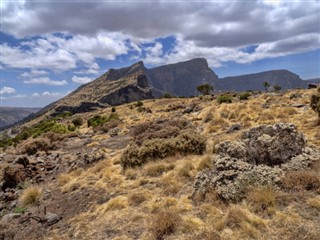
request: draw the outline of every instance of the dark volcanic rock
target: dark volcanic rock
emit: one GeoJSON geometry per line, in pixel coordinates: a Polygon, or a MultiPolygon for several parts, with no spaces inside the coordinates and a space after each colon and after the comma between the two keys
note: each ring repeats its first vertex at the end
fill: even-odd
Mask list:
{"type": "Polygon", "coordinates": [[[202,58],[198,58],[183,62],[172,64],[166,65],[154,68],[148,70],[148,75],[152,86],[163,93],[170,93],[177,96],[188,96],[197,95],[197,86],[206,83],[214,85],[218,77],[208,65],[206,59],[202,58]]]}

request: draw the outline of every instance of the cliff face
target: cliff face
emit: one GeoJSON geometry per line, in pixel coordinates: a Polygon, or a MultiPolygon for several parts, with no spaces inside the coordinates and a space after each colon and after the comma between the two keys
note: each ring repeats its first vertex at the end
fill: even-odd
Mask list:
{"type": "Polygon", "coordinates": [[[261,91],[265,90],[263,84],[264,82],[268,82],[272,85],[277,85],[281,86],[281,89],[284,90],[298,88],[306,88],[306,82],[302,80],[299,76],[289,71],[285,70],[272,70],[274,71],[269,71],[258,73],[231,77],[221,78],[216,82],[215,86],[215,90],[224,91],[236,91],[257,90],[261,90],[261,91]]]}
{"type": "Polygon", "coordinates": [[[81,86],[76,90],[67,96],[57,102],[50,108],[54,111],[53,115],[59,114],[60,112],[67,111],[74,113],[78,113],[90,111],[103,107],[111,105],[113,106],[135,101],[153,98],[152,91],[148,83],[148,78],[144,66],[142,62],[138,62],[128,67],[115,70],[116,69],[111,69],[107,72],[95,80],[87,84],[81,86]]]}
{"type": "Polygon", "coordinates": [[[166,65],[154,68],[148,70],[148,74],[151,84],[158,92],[163,93],[170,93],[174,95],[181,96],[188,96],[197,95],[197,86],[202,84],[207,83],[214,85],[218,77],[212,70],[208,65],[206,59],[202,58],[198,58],[183,62],[172,64],[166,65]]]}

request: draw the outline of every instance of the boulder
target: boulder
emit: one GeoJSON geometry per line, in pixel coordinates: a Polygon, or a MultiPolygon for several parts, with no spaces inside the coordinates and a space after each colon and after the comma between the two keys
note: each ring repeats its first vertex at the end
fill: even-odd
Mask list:
{"type": "Polygon", "coordinates": [[[277,188],[280,183],[280,179],[284,176],[287,171],[305,169],[309,167],[316,161],[320,161],[320,151],[306,145],[307,142],[302,133],[298,132],[296,128],[293,124],[278,123],[273,125],[261,126],[252,129],[244,133],[240,139],[236,141],[225,141],[215,146],[215,154],[213,157],[213,168],[202,171],[197,176],[194,183],[194,194],[205,195],[210,189],[214,189],[217,194],[223,199],[229,201],[239,201],[244,197],[246,192],[249,187],[258,186],[270,186],[277,188]]]}

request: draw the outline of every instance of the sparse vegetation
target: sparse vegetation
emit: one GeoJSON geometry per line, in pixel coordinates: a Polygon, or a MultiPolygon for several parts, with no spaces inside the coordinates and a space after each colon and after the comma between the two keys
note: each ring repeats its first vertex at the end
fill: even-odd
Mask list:
{"type": "Polygon", "coordinates": [[[82,124],[83,126],[83,119],[79,117],[78,117],[74,119],[73,118],[72,122],[76,128],[81,126],[82,124]]]}
{"type": "Polygon", "coordinates": [[[269,82],[265,81],[263,84],[264,87],[266,92],[268,92],[269,88],[271,85],[269,82]]]}
{"type": "Polygon", "coordinates": [[[97,127],[102,125],[112,120],[118,120],[119,118],[118,114],[114,113],[112,113],[108,116],[95,115],[95,116],[88,119],[87,121],[88,127],[97,127]]]}
{"type": "Polygon", "coordinates": [[[213,86],[212,86],[209,84],[205,84],[197,86],[197,91],[198,91],[203,95],[209,95],[213,90],[213,86]]]}
{"type": "Polygon", "coordinates": [[[244,92],[240,94],[239,97],[240,100],[248,100],[251,95],[251,93],[249,92],[244,92]]]}
{"type": "Polygon", "coordinates": [[[224,103],[232,103],[232,96],[228,95],[220,95],[217,100],[219,104],[224,103]]]}
{"type": "Polygon", "coordinates": [[[25,189],[22,194],[20,198],[20,203],[21,201],[22,206],[34,205],[38,205],[41,203],[42,199],[42,191],[40,188],[36,187],[30,187],[26,189],[25,189]]]}
{"type": "Polygon", "coordinates": [[[161,240],[165,239],[165,236],[168,235],[173,234],[176,230],[181,220],[178,214],[172,211],[162,211],[158,213],[153,217],[153,218],[150,225],[150,230],[154,239],[157,240],[161,240]]]}
{"type": "Polygon", "coordinates": [[[310,107],[317,113],[319,118],[319,123],[320,121],[320,87],[318,87],[317,92],[318,93],[313,94],[311,97],[310,107]]]}

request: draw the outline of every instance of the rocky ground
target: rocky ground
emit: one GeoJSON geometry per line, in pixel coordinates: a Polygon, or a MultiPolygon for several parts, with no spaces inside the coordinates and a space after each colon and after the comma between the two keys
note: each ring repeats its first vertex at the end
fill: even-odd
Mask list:
{"type": "MultiPolygon", "coordinates": [[[[217,96],[150,100],[118,106],[114,109],[119,119],[95,127],[87,125],[87,120],[96,115],[105,116],[112,114],[111,108],[59,118],[59,124],[68,126],[78,117],[84,122],[73,131],[62,134],[46,133],[40,136],[21,141],[15,146],[11,146],[1,152],[0,239],[290,239],[319,239],[320,185],[320,133],[317,116],[309,107],[310,97],[314,90],[295,90],[282,93],[255,93],[246,100],[239,100],[239,96],[234,95],[232,103],[218,103],[217,96]],[[206,144],[203,150],[202,141],[206,144]]],[[[40,120],[36,119],[25,125],[29,128],[40,120]]],[[[13,131],[21,132],[22,128],[13,131]]]]}

